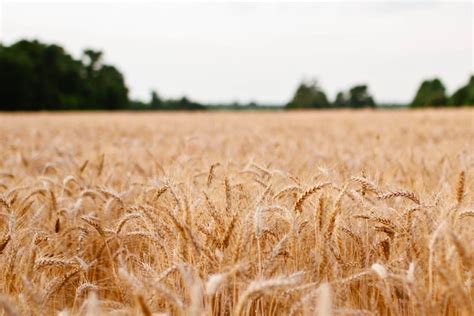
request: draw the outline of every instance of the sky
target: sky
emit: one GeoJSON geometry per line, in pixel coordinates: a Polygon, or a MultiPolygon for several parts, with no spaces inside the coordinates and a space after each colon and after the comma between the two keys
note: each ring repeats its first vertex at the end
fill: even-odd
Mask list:
{"type": "Polygon", "coordinates": [[[84,48],[104,50],[105,62],[113,64],[124,73],[132,98],[149,100],[151,90],[157,90],[161,97],[174,98],[185,95],[196,101],[213,103],[254,101],[266,104],[280,104],[288,102],[300,82],[316,78],[331,100],[339,90],[347,90],[355,84],[368,84],[370,91],[378,102],[410,102],[422,80],[440,76],[450,93],[467,82],[470,74],[474,73],[474,21],[472,1],[380,1],[272,2],[200,2],[100,1],[64,1],[58,2],[0,0],[0,41],[7,45],[24,38],[59,44],[79,59],[84,48]]]}

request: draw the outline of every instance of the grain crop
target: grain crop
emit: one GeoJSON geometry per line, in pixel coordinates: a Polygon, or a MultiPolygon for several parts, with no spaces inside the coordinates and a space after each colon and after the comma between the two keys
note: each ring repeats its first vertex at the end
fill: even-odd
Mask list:
{"type": "Polygon", "coordinates": [[[422,315],[474,315],[474,110],[458,110],[388,111],[364,111],[160,113],[74,113],[0,114],[0,315],[422,315]]]}

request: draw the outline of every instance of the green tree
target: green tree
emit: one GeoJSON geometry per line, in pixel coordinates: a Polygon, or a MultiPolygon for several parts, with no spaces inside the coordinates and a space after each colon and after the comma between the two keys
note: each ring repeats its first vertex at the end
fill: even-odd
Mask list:
{"type": "Polygon", "coordinates": [[[449,99],[449,105],[454,106],[470,105],[474,105],[474,76],[471,76],[469,82],[464,86],[460,88],[455,92],[453,94],[449,99]]]}
{"type": "Polygon", "coordinates": [[[75,108],[80,104],[81,63],[76,61],[59,46],[42,44],[37,41],[20,41],[8,47],[4,46],[0,47],[0,110],[31,110],[75,108]]]}
{"type": "Polygon", "coordinates": [[[177,100],[169,100],[165,102],[166,106],[168,109],[179,110],[201,110],[206,108],[202,105],[196,102],[192,101],[185,96],[184,96],[177,100]]]}
{"type": "Polygon", "coordinates": [[[349,93],[348,106],[354,108],[371,107],[375,107],[375,102],[372,96],[369,94],[367,85],[359,85],[352,87],[349,91],[349,93]]]}
{"type": "Polygon", "coordinates": [[[347,107],[349,102],[348,100],[348,96],[343,92],[342,91],[337,93],[336,98],[333,104],[334,107],[339,108],[347,107]]]}
{"type": "Polygon", "coordinates": [[[443,84],[438,78],[433,78],[435,79],[423,81],[418,90],[411,104],[411,107],[417,107],[432,106],[436,107],[448,105],[445,86],[443,84]]]}
{"type": "Polygon", "coordinates": [[[83,107],[89,109],[104,109],[109,110],[122,109],[127,107],[129,103],[128,96],[128,88],[126,87],[123,75],[113,66],[102,63],[103,52],[87,49],[83,53],[83,61],[85,70],[85,74],[84,90],[83,94],[84,98],[84,103],[83,107]]]}
{"type": "Polygon", "coordinates": [[[338,92],[336,96],[335,100],[332,105],[336,108],[351,107],[351,108],[374,107],[376,106],[374,99],[370,94],[368,90],[368,85],[357,85],[353,87],[347,92],[338,92]]]}
{"type": "Polygon", "coordinates": [[[326,95],[318,84],[316,80],[301,83],[297,89],[291,101],[287,104],[287,108],[324,108],[330,106],[326,95]]]}
{"type": "Polygon", "coordinates": [[[90,70],[90,72],[92,72],[99,69],[102,59],[103,54],[101,51],[97,51],[90,49],[85,49],[83,52],[83,58],[86,68],[90,70]]]}
{"type": "Polygon", "coordinates": [[[129,102],[128,97],[128,89],[125,84],[123,76],[115,67],[108,65],[102,65],[93,78],[89,79],[89,82],[93,84],[93,99],[90,103],[96,108],[101,108],[109,110],[123,109],[127,107],[129,102]]]}
{"type": "Polygon", "coordinates": [[[151,95],[151,99],[150,104],[151,108],[155,109],[159,109],[160,108],[163,106],[163,102],[156,91],[152,91],[151,95]]]}
{"type": "Polygon", "coordinates": [[[117,109],[128,105],[128,91],[122,74],[114,66],[102,64],[101,59],[103,53],[87,49],[82,60],[76,60],[61,47],[57,45],[44,44],[37,41],[29,41],[23,40],[8,46],[0,45],[0,110],[55,110],[78,109],[117,109]]]}

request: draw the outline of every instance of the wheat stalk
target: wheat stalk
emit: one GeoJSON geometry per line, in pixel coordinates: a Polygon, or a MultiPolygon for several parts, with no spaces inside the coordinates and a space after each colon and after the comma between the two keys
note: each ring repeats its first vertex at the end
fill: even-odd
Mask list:
{"type": "Polygon", "coordinates": [[[301,212],[301,207],[304,201],[310,196],[319,190],[320,190],[330,184],[330,182],[325,182],[309,188],[302,193],[298,198],[295,203],[293,209],[296,212],[301,212]]]}
{"type": "Polygon", "coordinates": [[[387,199],[391,199],[397,197],[403,197],[408,199],[414,202],[419,205],[421,204],[420,200],[418,199],[414,193],[409,191],[404,191],[400,190],[398,191],[394,191],[379,195],[378,198],[383,200],[387,199]]]}
{"type": "Polygon", "coordinates": [[[458,180],[456,190],[456,200],[458,204],[461,204],[463,200],[465,192],[465,173],[466,172],[462,171],[459,173],[458,180]]]}

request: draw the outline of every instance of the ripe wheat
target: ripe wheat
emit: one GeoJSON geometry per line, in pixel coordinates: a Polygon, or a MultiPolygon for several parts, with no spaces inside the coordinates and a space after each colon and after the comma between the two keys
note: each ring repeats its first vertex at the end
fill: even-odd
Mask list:
{"type": "Polygon", "coordinates": [[[287,315],[474,315],[474,198],[473,110],[461,110],[257,113],[150,113],[0,114],[0,315],[287,315]]]}

